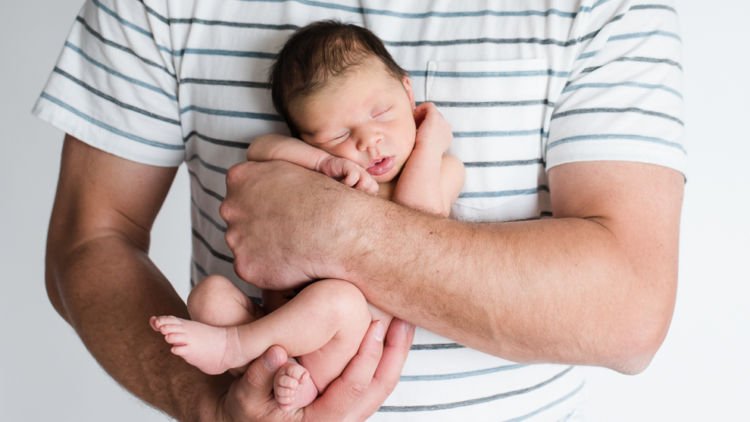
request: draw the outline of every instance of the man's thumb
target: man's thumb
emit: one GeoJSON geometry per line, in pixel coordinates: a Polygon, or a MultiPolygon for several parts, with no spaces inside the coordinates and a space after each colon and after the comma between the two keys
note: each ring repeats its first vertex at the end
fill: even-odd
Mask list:
{"type": "Polygon", "coordinates": [[[243,387],[250,389],[246,392],[248,396],[262,395],[265,399],[272,394],[274,376],[279,369],[289,360],[286,352],[281,346],[271,346],[262,356],[251,363],[243,377],[243,387]]]}

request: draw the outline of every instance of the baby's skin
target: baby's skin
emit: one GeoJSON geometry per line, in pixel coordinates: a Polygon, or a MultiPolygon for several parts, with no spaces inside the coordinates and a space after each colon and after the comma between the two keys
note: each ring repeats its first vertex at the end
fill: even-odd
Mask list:
{"type": "Polygon", "coordinates": [[[274,395],[280,407],[291,412],[311,403],[330,382],[337,377],[354,354],[370,323],[375,319],[387,327],[391,317],[370,307],[359,290],[350,283],[339,280],[320,280],[308,286],[288,302],[266,315],[262,314],[248,298],[226,278],[214,275],[207,278],[195,288],[188,301],[188,307],[193,321],[172,316],[155,316],[150,319],[151,328],[160,333],[172,347],[170,351],[205,373],[213,375],[228,371],[236,375],[243,373],[248,363],[257,358],[271,346],[278,345],[284,348],[290,356],[297,356],[299,361],[292,359],[277,372],[274,378],[274,395]]]}

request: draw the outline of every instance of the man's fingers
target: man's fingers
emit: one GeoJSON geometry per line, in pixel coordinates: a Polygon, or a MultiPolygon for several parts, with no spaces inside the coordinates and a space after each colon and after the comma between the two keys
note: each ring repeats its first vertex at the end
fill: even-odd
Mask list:
{"type": "Polygon", "coordinates": [[[383,340],[385,336],[387,327],[382,321],[375,321],[370,326],[360,346],[358,353],[351,360],[340,377],[355,390],[364,390],[370,383],[378,366],[383,350],[383,340]]]}
{"type": "Polygon", "coordinates": [[[245,373],[234,381],[223,401],[222,407],[226,420],[236,421],[279,420],[279,408],[272,393],[274,376],[278,369],[288,361],[287,355],[283,348],[276,346],[272,346],[262,356],[251,363],[245,373]]]}
{"type": "Polygon", "coordinates": [[[274,374],[289,360],[286,352],[281,346],[271,346],[262,356],[251,363],[246,372],[237,383],[238,394],[244,402],[257,403],[260,401],[266,401],[272,396],[274,374]]]}
{"type": "Polygon", "coordinates": [[[390,391],[394,388],[398,381],[404,364],[412,343],[415,331],[414,326],[402,320],[394,318],[391,323],[387,333],[380,363],[375,373],[373,383],[378,383],[390,391]]]}
{"type": "Polygon", "coordinates": [[[383,322],[375,322],[370,326],[357,354],[349,363],[340,377],[332,382],[321,396],[303,411],[305,420],[362,420],[373,414],[383,403],[397,383],[413,338],[414,328],[403,321],[394,318],[386,334],[383,322]],[[385,348],[383,340],[385,335],[385,348]]]}
{"type": "Polygon", "coordinates": [[[383,338],[385,334],[385,326],[380,320],[371,324],[361,344],[358,352],[350,361],[341,376],[332,382],[321,396],[304,409],[304,419],[309,421],[328,420],[361,420],[372,414],[387,397],[380,391],[375,391],[369,387],[373,376],[379,363],[383,348],[383,338]]]}

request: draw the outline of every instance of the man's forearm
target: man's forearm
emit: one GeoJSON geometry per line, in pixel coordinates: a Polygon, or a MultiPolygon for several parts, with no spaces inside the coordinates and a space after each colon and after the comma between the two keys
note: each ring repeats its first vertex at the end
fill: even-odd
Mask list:
{"type": "Polygon", "coordinates": [[[384,219],[362,218],[357,247],[347,248],[356,254],[347,256],[347,273],[342,278],[355,282],[371,302],[396,316],[455,340],[462,344],[506,358],[524,362],[541,361],[603,365],[629,373],[641,370],[663,339],[672,313],[676,272],[677,236],[663,235],[654,231],[677,232],[679,213],[671,222],[652,229],[644,219],[641,230],[614,230],[599,218],[556,218],[525,222],[470,224],[432,217],[387,203],[368,202],[362,206],[363,216],[384,215],[384,219]],[[639,242],[644,245],[642,252],[631,246],[639,242]],[[669,241],[643,242],[650,237],[669,241]]]}
{"type": "Polygon", "coordinates": [[[477,349],[513,360],[578,363],[607,366],[625,372],[642,371],[660,345],[671,319],[676,285],[680,211],[684,178],[668,168],[635,163],[592,162],[563,165],[549,171],[551,205],[555,218],[513,223],[469,224],[433,216],[390,202],[349,191],[325,178],[284,163],[247,163],[232,168],[228,175],[228,195],[220,211],[228,226],[226,239],[235,256],[235,269],[240,277],[271,289],[288,288],[308,279],[337,278],[354,282],[372,303],[395,316],[477,349]],[[248,201],[256,195],[269,199],[262,201],[248,201]]]}
{"type": "MultiPolygon", "coordinates": [[[[148,258],[146,254],[123,237],[113,234],[90,240],[76,246],[67,253],[55,252],[48,254],[48,270],[47,281],[50,297],[57,310],[74,328],[92,354],[108,373],[134,395],[180,420],[198,420],[211,406],[203,406],[210,400],[216,401],[220,392],[226,390],[226,379],[208,377],[170,354],[168,344],[149,328],[148,318],[153,315],[167,314],[186,315],[185,305],[169,283],[148,258]]],[[[204,415],[204,420],[213,420],[212,415],[204,415]]]]}
{"type": "Polygon", "coordinates": [[[553,361],[594,364],[599,351],[607,353],[609,338],[615,331],[634,328],[620,318],[640,310],[629,308],[644,305],[630,302],[634,288],[632,270],[613,253],[606,234],[595,223],[576,219],[497,224],[469,225],[448,220],[424,221],[422,217],[403,217],[406,222],[380,227],[377,237],[364,239],[373,250],[388,250],[387,262],[377,260],[379,254],[369,253],[349,267],[357,270],[345,278],[353,281],[373,303],[401,318],[474,348],[517,361],[553,361]],[[416,257],[409,246],[416,242],[422,248],[416,257]]]}

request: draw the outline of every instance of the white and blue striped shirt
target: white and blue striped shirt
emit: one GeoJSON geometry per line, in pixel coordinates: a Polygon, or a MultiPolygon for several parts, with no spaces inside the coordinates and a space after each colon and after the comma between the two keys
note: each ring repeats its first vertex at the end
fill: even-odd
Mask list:
{"type": "MultiPolygon", "coordinates": [[[[681,47],[676,11],[668,0],[467,0],[461,1],[327,0],[89,0],[77,18],[57,64],[33,111],[41,118],[93,146],[128,159],[157,166],[176,166],[186,162],[191,180],[193,240],[192,281],[213,273],[223,274],[246,286],[234,275],[231,254],[224,240],[225,225],[217,213],[225,192],[225,169],[244,159],[248,141],[258,134],[287,131],[272,106],[267,81],[268,69],[276,53],[293,30],[314,20],[334,19],[366,26],[382,38],[398,63],[411,74],[416,101],[434,101],[454,128],[452,152],[466,163],[466,184],[451,213],[456,219],[498,221],[551,217],[547,170],[563,163],[594,160],[620,160],[652,163],[684,171],[686,155],[682,142],[681,47]]],[[[398,387],[372,419],[422,421],[564,419],[576,413],[584,381],[575,367],[560,365],[523,365],[480,353],[419,329],[398,387]]]]}

